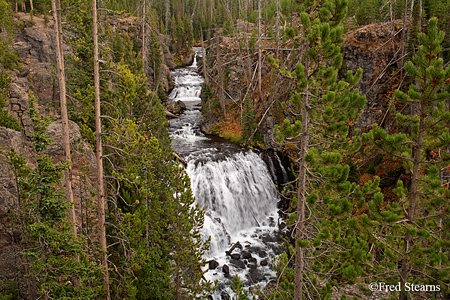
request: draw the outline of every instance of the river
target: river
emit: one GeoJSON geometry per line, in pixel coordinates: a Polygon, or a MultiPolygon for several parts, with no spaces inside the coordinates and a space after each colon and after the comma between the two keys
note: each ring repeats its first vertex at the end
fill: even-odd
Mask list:
{"type": "MultiPolygon", "coordinates": [[[[231,289],[231,278],[237,274],[250,294],[256,288],[263,288],[275,275],[273,268],[273,258],[283,252],[279,238],[278,222],[280,222],[277,209],[279,198],[274,184],[276,168],[286,173],[276,153],[264,162],[261,154],[244,148],[220,138],[203,134],[200,129],[201,105],[200,95],[203,82],[203,78],[197,73],[197,58],[190,67],[176,69],[170,73],[176,85],[169,96],[169,101],[182,101],[187,109],[179,117],[170,121],[169,131],[172,137],[172,148],[187,161],[186,171],[191,179],[191,187],[197,202],[205,211],[204,238],[211,237],[211,248],[204,256],[208,261],[206,279],[218,282],[218,288],[213,296],[214,300],[229,299],[234,295],[231,289]],[[234,245],[238,245],[229,254],[224,253],[234,245]]],[[[199,57],[201,53],[200,48],[193,48],[199,57]]]]}

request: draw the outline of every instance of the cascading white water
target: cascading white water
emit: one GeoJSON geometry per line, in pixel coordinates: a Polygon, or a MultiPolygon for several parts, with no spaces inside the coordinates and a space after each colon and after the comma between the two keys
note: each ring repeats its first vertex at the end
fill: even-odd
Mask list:
{"type": "Polygon", "coordinates": [[[253,152],[249,151],[248,153],[239,153],[220,161],[210,161],[188,164],[187,172],[191,180],[191,186],[198,203],[208,212],[214,212],[213,217],[207,216],[209,224],[216,224],[218,218],[224,226],[214,226],[210,228],[204,227],[211,237],[212,245],[208,255],[213,256],[223,254],[230,246],[229,236],[221,234],[224,228],[232,240],[237,240],[240,232],[259,227],[269,225],[268,216],[273,215],[276,211],[277,196],[274,185],[263,160],[253,152]]]}
{"type": "Polygon", "coordinates": [[[195,55],[193,65],[186,68],[177,69],[171,72],[175,85],[172,91],[169,96],[169,100],[180,100],[184,102],[198,101],[202,100],[198,97],[200,97],[202,85],[204,81],[202,77],[195,73],[195,71],[197,68],[197,59],[195,55]]]}
{"type": "Polygon", "coordinates": [[[176,152],[180,153],[188,163],[186,170],[191,179],[191,186],[196,200],[205,210],[204,237],[211,237],[211,247],[204,257],[219,264],[204,275],[209,280],[219,282],[219,288],[213,297],[217,300],[228,299],[232,293],[230,287],[230,278],[237,274],[247,287],[251,286],[259,282],[263,284],[275,276],[274,272],[271,268],[271,259],[280,252],[281,247],[276,240],[277,207],[278,197],[269,170],[259,155],[251,151],[245,151],[238,146],[221,139],[205,136],[200,130],[200,96],[203,78],[196,73],[197,60],[195,58],[193,66],[172,71],[175,86],[169,97],[169,101],[182,101],[188,109],[178,118],[171,120],[169,130],[173,139],[172,146],[176,152]],[[232,259],[230,254],[224,253],[236,242],[240,243],[242,250],[235,250],[249,253],[251,257],[232,259]],[[229,273],[224,272],[226,264],[229,273]]]}
{"type": "MultiPolygon", "coordinates": [[[[286,171],[285,168],[282,167],[281,169],[283,178],[283,182],[287,182],[288,180],[288,176],[286,171]]],[[[279,165],[281,166],[283,165],[280,158],[277,153],[278,152],[274,152],[274,155],[279,165]]]]}

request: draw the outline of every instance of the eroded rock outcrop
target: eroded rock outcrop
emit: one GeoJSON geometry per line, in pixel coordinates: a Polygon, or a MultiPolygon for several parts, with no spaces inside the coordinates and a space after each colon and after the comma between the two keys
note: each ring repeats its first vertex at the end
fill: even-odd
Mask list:
{"type": "MultiPolygon", "coordinates": [[[[373,24],[365,26],[347,34],[342,49],[344,66],[341,70],[341,75],[344,79],[347,70],[355,71],[359,68],[363,68],[363,74],[358,86],[361,95],[366,95],[367,103],[361,116],[356,126],[364,129],[368,129],[375,123],[380,124],[383,119],[389,104],[388,93],[393,90],[394,83],[391,72],[392,68],[396,66],[392,61],[395,55],[392,43],[390,40],[392,27],[390,23],[383,23],[379,24],[373,24]]],[[[399,41],[396,41],[396,47],[399,47],[399,41]]]]}
{"type": "MultiPolygon", "coordinates": [[[[264,139],[264,143],[267,148],[279,149],[279,145],[275,142],[273,129],[274,125],[282,121],[286,116],[279,103],[289,100],[289,93],[293,89],[291,80],[280,78],[275,85],[274,80],[277,75],[278,70],[274,70],[269,67],[268,54],[274,55],[273,45],[267,44],[263,54],[264,65],[262,69],[262,99],[260,99],[256,85],[256,74],[257,54],[248,55],[245,49],[240,49],[237,42],[226,38],[216,37],[214,41],[220,50],[224,60],[222,66],[224,75],[224,95],[228,110],[233,108],[237,110],[228,112],[234,115],[239,115],[236,106],[232,104],[233,100],[239,104],[245,96],[251,99],[253,109],[256,109],[256,118],[255,125],[259,125],[258,130],[264,139]],[[267,111],[269,104],[273,107],[267,111]]],[[[367,101],[364,111],[356,125],[364,130],[369,129],[373,123],[380,123],[384,119],[395,84],[392,74],[392,68],[396,67],[393,59],[400,46],[400,35],[396,36],[395,49],[391,40],[392,26],[389,22],[369,25],[348,32],[344,35],[345,40],[342,47],[343,59],[343,66],[340,72],[340,77],[345,80],[347,70],[355,71],[359,68],[363,68],[363,75],[357,87],[362,95],[366,95],[367,101]]],[[[219,110],[205,113],[202,118],[201,129],[206,132],[213,133],[210,129],[220,127],[220,123],[223,118],[223,112],[219,110]]],[[[217,53],[210,55],[208,61],[210,81],[214,94],[218,95],[219,72],[216,60],[217,53]]],[[[287,70],[294,70],[297,59],[292,59],[290,49],[286,47],[281,53],[284,64],[287,70]]],[[[199,73],[203,72],[201,66],[202,62],[199,62],[199,73]]],[[[240,123],[237,117],[235,122],[240,123]]]]}

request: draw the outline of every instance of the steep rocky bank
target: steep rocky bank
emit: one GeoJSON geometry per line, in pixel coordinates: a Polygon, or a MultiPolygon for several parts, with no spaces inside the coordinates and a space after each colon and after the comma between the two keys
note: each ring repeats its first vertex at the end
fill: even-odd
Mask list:
{"type": "MultiPolygon", "coordinates": [[[[262,100],[258,94],[256,79],[257,53],[249,54],[246,49],[233,38],[217,36],[214,41],[217,46],[209,53],[207,64],[209,81],[215,98],[213,106],[206,99],[208,95],[203,94],[204,105],[213,109],[204,109],[201,127],[204,132],[224,134],[226,127],[231,128],[230,123],[234,123],[239,129],[242,124],[241,117],[244,97],[249,97],[256,112],[255,125],[259,125],[257,130],[263,137],[265,147],[278,149],[279,145],[274,141],[273,132],[273,126],[283,120],[284,113],[280,103],[288,100],[292,82],[280,75],[278,70],[270,67],[268,56],[275,55],[274,46],[263,40],[263,49],[262,88],[262,100]],[[228,115],[227,120],[218,104],[220,91],[219,84],[223,73],[224,96],[228,115]],[[221,56],[223,71],[218,65],[217,59],[218,55],[217,50],[221,56]]],[[[366,130],[374,123],[380,123],[390,117],[386,113],[390,103],[390,97],[396,83],[396,77],[392,75],[392,70],[396,66],[392,61],[400,46],[399,36],[396,38],[395,51],[391,40],[391,23],[380,23],[366,26],[347,32],[344,37],[345,41],[342,48],[343,56],[343,67],[340,73],[343,79],[348,70],[356,71],[360,66],[363,70],[363,76],[357,87],[362,95],[366,95],[367,101],[364,111],[356,126],[366,130]]],[[[280,59],[287,70],[294,70],[296,61],[288,46],[280,51],[280,59]]],[[[200,62],[199,70],[203,75],[203,70],[200,62]]]]}

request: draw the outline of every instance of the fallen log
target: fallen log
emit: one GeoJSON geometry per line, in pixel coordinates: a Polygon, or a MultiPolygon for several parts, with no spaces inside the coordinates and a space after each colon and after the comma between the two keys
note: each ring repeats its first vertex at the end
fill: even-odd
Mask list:
{"type": "Polygon", "coordinates": [[[165,112],[166,116],[166,117],[173,118],[178,118],[178,116],[166,110],[165,112]]]}
{"type": "Polygon", "coordinates": [[[187,162],[179,155],[175,152],[173,152],[173,155],[185,166],[183,167],[187,167],[187,162]]]}
{"type": "Polygon", "coordinates": [[[230,256],[233,250],[237,247],[242,248],[242,246],[239,241],[237,242],[227,251],[225,251],[226,254],[230,256]]]}

